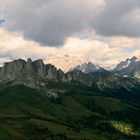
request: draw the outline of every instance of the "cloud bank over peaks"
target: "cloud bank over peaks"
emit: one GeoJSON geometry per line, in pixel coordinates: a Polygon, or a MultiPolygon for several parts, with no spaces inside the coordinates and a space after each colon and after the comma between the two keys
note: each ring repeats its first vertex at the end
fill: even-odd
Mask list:
{"type": "MultiPolygon", "coordinates": [[[[119,46],[112,47],[109,45],[109,41],[106,43],[98,40],[90,39],[80,39],[75,37],[71,37],[67,39],[64,45],[60,47],[48,47],[50,46],[43,47],[39,44],[33,41],[25,40],[21,35],[17,33],[10,32],[6,31],[8,30],[0,29],[0,65],[4,62],[9,61],[16,59],[22,58],[24,59],[31,58],[34,60],[39,58],[43,59],[45,63],[49,63],[53,64],[59,68],[60,68],[66,72],[67,71],[72,67],[76,65],[91,61],[91,62],[95,63],[104,67],[113,66],[117,64],[119,62],[127,58],[127,57],[138,56],[140,53],[140,49],[135,50],[132,54],[132,52],[127,52],[123,51],[122,47],[117,47],[119,46]]],[[[117,42],[114,38],[114,44],[116,44],[120,41],[117,38],[117,42]]],[[[113,39],[112,39],[110,44],[112,43],[113,45],[113,39]]],[[[129,38],[124,41],[129,41],[129,38]]],[[[134,42],[136,41],[132,41],[132,43],[134,42]]]]}

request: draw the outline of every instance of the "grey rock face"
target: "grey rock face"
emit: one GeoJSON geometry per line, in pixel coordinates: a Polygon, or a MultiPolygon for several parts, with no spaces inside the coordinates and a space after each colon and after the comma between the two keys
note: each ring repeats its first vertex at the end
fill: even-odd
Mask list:
{"type": "Polygon", "coordinates": [[[54,66],[50,64],[47,64],[46,67],[46,78],[49,79],[57,80],[57,68],[54,66]]]}
{"type": "Polygon", "coordinates": [[[23,80],[25,82],[34,83],[35,81],[34,82],[35,78],[34,71],[32,63],[32,60],[30,59],[28,59],[24,66],[23,71],[21,71],[21,80],[20,78],[21,82],[23,80]]]}
{"type": "Polygon", "coordinates": [[[24,60],[18,59],[20,60],[16,60],[12,62],[5,63],[3,67],[0,69],[0,81],[7,80],[13,80],[20,76],[23,70],[26,63],[24,60]]]}
{"type": "Polygon", "coordinates": [[[127,78],[115,75],[107,71],[102,72],[98,72],[86,74],[81,72],[82,71],[72,71],[74,72],[70,72],[66,74],[66,77],[67,81],[77,81],[83,84],[83,85],[92,86],[98,87],[99,89],[103,90],[105,88],[109,88],[113,89],[114,88],[118,88],[118,89],[122,87],[125,88],[129,88],[127,89],[135,87],[135,86],[137,82],[132,78],[127,79],[129,78],[127,78]]]}
{"type": "Polygon", "coordinates": [[[38,77],[43,78],[45,75],[45,66],[43,62],[44,61],[40,59],[33,62],[33,68],[35,73],[38,77]]]}
{"type": "Polygon", "coordinates": [[[130,58],[132,59],[126,59],[126,61],[123,61],[117,65],[117,67],[112,71],[115,73],[122,75],[127,75],[135,77],[138,75],[139,75],[140,71],[140,61],[135,57],[130,58]]]}
{"type": "Polygon", "coordinates": [[[91,86],[93,82],[93,79],[89,76],[91,75],[81,72],[83,71],[76,70],[74,71],[72,71],[65,74],[65,78],[67,82],[68,80],[70,82],[71,81],[75,82],[76,81],[82,84],[86,85],[91,86]]]}
{"type": "Polygon", "coordinates": [[[135,63],[137,60],[137,58],[135,56],[129,59],[126,59],[126,60],[119,63],[114,70],[115,71],[121,71],[123,69],[127,68],[131,63],[135,63]]]}
{"type": "Polygon", "coordinates": [[[31,62],[33,61],[29,58],[27,61],[27,62],[21,59],[6,63],[4,65],[1,69],[0,67],[0,82],[12,81],[16,83],[20,83],[33,87],[40,85],[44,85],[43,80],[51,80],[51,79],[55,80],[59,79],[60,80],[65,79],[64,74],[61,70],[56,70],[58,69],[54,66],[49,64],[47,65],[45,65],[41,59],[31,62]]]}
{"type": "Polygon", "coordinates": [[[59,80],[65,81],[65,73],[60,69],[58,69],[57,74],[58,81],[59,80]]]}

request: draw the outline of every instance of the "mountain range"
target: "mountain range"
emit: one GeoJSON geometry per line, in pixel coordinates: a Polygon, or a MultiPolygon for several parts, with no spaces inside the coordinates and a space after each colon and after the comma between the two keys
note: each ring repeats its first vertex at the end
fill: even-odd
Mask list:
{"type": "Polygon", "coordinates": [[[95,140],[140,140],[140,134],[140,80],[138,74],[140,71],[140,61],[134,57],[122,62],[113,70],[109,71],[90,62],[77,66],[66,73],[50,64],[44,64],[42,59],[33,61],[29,58],[27,61],[20,59],[5,63],[0,69],[0,140],[8,140],[12,139],[17,140],[95,140]]]}
{"type": "Polygon", "coordinates": [[[79,65],[69,71],[70,72],[64,73],[61,69],[57,69],[54,65],[48,64],[44,64],[42,59],[41,61],[41,59],[33,61],[29,58],[27,61],[20,59],[5,63],[3,67],[0,68],[0,84],[10,82],[13,84],[17,84],[21,83],[27,86],[35,88],[38,87],[46,87],[48,81],[62,82],[82,84],[88,86],[93,86],[93,85],[101,89],[106,88],[117,88],[124,87],[127,89],[129,89],[133,87],[139,83],[139,79],[136,79],[139,77],[140,69],[140,61],[137,61],[136,57],[132,57],[134,58],[128,59],[118,64],[116,68],[112,71],[108,71],[101,67],[93,64],[91,62],[83,64],[84,65],[79,65]],[[129,78],[127,77],[130,76],[129,78]]]}
{"type": "Polygon", "coordinates": [[[109,70],[94,64],[90,62],[89,63],[85,63],[81,65],[79,65],[75,67],[72,69],[70,70],[72,71],[79,70],[85,73],[98,72],[108,71],[112,73],[117,74],[121,76],[127,77],[128,76],[136,77],[139,78],[140,76],[140,61],[137,57],[133,56],[133,57],[129,59],[128,57],[125,61],[121,61],[118,65],[117,63],[117,66],[112,70],[113,69],[109,70]]]}

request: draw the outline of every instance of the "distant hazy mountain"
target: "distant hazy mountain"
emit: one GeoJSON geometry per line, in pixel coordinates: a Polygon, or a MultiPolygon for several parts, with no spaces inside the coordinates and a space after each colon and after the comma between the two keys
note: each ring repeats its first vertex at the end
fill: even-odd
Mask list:
{"type": "Polygon", "coordinates": [[[126,60],[119,63],[114,70],[117,71],[119,71],[128,67],[130,63],[133,63],[137,61],[137,58],[135,57],[131,57],[133,58],[127,59],[126,60]]]}
{"type": "Polygon", "coordinates": [[[90,62],[86,63],[85,63],[81,65],[79,65],[70,70],[70,71],[74,71],[78,70],[83,72],[84,73],[98,72],[104,71],[104,68],[101,67],[90,62]]]}
{"type": "Polygon", "coordinates": [[[113,73],[115,73],[126,76],[131,76],[138,77],[139,79],[140,75],[140,60],[136,57],[135,56],[130,59],[126,59],[126,60],[119,63],[113,71],[115,72],[113,73]]]}
{"type": "Polygon", "coordinates": [[[54,65],[58,68],[60,68],[65,72],[67,72],[72,68],[76,66],[85,62],[85,59],[82,57],[69,55],[65,54],[65,55],[60,56],[53,58],[55,57],[51,58],[51,57],[47,59],[47,62],[54,65]]]}

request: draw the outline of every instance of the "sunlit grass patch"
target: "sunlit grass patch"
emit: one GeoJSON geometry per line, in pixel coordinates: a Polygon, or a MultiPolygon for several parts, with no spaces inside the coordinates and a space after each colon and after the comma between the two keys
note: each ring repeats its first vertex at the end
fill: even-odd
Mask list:
{"type": "Polygon", "coordinates": [[[138,133],[134,131],[133,126],[130,124],[125,123],[123,122],[115,121],[111,121],[111,125],[117,130],[124,134],[129,135],[138,135],[138,133]]]}

